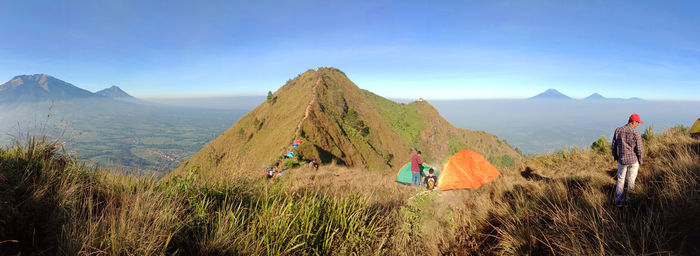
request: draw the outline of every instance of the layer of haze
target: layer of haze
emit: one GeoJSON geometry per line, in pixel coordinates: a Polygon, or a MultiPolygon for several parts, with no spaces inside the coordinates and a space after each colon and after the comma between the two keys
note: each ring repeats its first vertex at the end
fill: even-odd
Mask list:
{"type": "Polygon", "coordinates": [[[638,113],[645,123],[637,128],[642,134],[648,126],[652,126],[657,133],[679,124],[689,128],[700,116],[700,101],[648,101],[626,100],[461,100],[459,101],[430,101],[446,119],[458,127],[486,131],[508,141],[510,145],[520,148],[524,153],[538,153],[551,152],[575,146],[582,148],[589,148],[591,143],[602,135],[611,141],[615,128],[626,124],[631,113],[638,113]]]}

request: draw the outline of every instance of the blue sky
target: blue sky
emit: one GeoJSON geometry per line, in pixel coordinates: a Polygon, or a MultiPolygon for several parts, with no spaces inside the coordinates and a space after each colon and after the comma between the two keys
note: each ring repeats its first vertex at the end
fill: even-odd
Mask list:
{"type": "Polygon", "coordinates": [[[596,91],[608,97],[640,97],[650,99],[683,99],[700,100],[700,14],[700,1],[688,1],[347,1],[95,1],[0,1],[0,80],[5,81],[19,74],[46,73],[92,91],[115,85],[139,97],[172,97],[263,94],[310,68],[332,66],[341,69],[359,86],[387,97],[444,99],[457,98],[521,98],[531,96],[548,88],[555,88],[573,97],[584,97],[596,91]]]}

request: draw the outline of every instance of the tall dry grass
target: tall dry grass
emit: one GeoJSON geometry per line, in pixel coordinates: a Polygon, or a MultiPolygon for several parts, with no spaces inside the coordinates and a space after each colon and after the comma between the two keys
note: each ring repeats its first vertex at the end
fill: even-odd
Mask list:
{"type": "Polygon", "coordinates": [[[645,136],[647,159],[640,169],[636,190],[631,193],[631,206],[619,209],[612,203],[615,161],[601,150],[568,149],[552,154],[531,157],[513,168],[503,170],[500,177],[476,190],[426,191],[395,183],[394,172],[375,172],[332,165],[323,166],[317,170],[306,167],[296,168],[277,178],[270,180],[260,177],[238,177],[222,171],[220,182],[212,183],[200,178],[200,171],[195,165],[182,175],[165,180],[120,175],[88,168],[66,155],[55,144],[36,137],[0,150],[0,254],[97,255],[398,255],[582,254],[587,255],[648,254],[697,254],[699,241],[700,141],[690,138],[682,129],[672,129],[664,133],[645,136]]]}
{"type": "Polygon", "coordinates": [[[336,254],[381,254],[386,242],[387,222],[382,212],[384,208],[369,204],[359,194],[335,195],[298,190],[291,191],[273,184],[253,183],[209,184],[200,179],[196,169],[190,170],[185,177],[178,176],[166,182],[160,182],[147,178],[126,176],[90,169],[57,152],[55,146],[40,140],[33,140],[24,145],[17,145],[0,151],[0,167],[2,178],[0,237],[6,242],[0,244],[0,254],[127,255],[183,254],[188,255],[233,255],[248,254],[261,255],[336,254]]]}
{"type": "Polygon", "coordinates": [[[700,143],[687,135],[672,129],[663,134],[648,137],[645,142],[647,149],[647,160],[640,170],[636,190],[631,192],[631,204],[629,208],[618,208],[612,203],[615,163],[610,156],[589,150],[567,150],[554,154],[532,158],[523,163],[523,169],[527,167],[537,170],[538,179],[524,180],[512,180],[514,175],[507,175],[499,182],[489,185],[504,193],[502,197],[494,198],[491,210],[481,233],[488,234],[478,248],[485,252],[496,254],[562,254],[566,255],[673,254],[697,254],[700,230],[699,205],[700,143]]]}

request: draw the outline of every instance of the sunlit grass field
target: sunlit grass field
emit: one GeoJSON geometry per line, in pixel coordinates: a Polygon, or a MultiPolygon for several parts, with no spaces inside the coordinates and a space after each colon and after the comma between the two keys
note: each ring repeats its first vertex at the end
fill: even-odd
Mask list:
{"type": "Polygon", "coordinates": [[[241,255],[431,255],[554,254],[575,255],[664,254],[697,254],[700,229],[698,215],[700,211],[700,141],[691,138],[683,128],[677,127],[660,134],[645,133],[646,160],[640,171],[637,190],[632,193],[630,207],[618,209],[612,202],[614,160],[603,149],[567,149],[553,154],[533,156],[511,168],[501,169],[502,176],[476,190],[426,191],[395,183],[393,175],[327,164],[317,170],[300,166],[273,180],[257,176],[234,176],[222,174],[213,181],[200,177],[197,165],[183,174],[162,180],[117,174],[85,166],[52,142],[39,137],[30,137],[0,150],[0,254],[123,255],[241,255]]]}

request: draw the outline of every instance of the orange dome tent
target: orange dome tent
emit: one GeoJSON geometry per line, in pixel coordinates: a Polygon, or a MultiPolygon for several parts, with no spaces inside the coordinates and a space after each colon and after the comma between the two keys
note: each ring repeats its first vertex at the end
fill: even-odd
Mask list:
{"type": "Polygon", "coordinates": [[[438,189],[443,190],[469,188],[477,189],[482,185],[491,181],[501,173],[481,155],[469,149],[464,149],[451,156],[444,167],[438,181],[438,189]]]}

